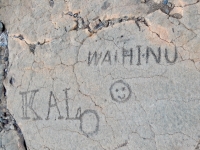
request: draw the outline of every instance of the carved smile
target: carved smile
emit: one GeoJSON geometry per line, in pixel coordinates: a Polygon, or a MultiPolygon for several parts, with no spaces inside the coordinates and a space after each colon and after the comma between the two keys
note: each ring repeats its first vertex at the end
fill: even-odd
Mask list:
{"type": "Polygon", "coordinates": [[[124,97],[118,96],[118,98],[123,99],[125,98],[125,94],[123,94],[123,96],[124,97]]]}

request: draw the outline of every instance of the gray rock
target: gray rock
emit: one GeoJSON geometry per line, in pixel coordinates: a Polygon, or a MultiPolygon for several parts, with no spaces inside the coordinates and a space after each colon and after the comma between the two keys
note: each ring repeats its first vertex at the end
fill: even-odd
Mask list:
{"type": "Polygon", "coordinates": [[[158,0],[135,1],[131,0],[102,1],[98,0],[92,1],[63,0],[51,1],[41,1],[40,4],[33,0],[21,4],[16,0],[15,2],[7,1],[2,1],[0,11],[2,22],[5,22],[7,31],[3,31],[0,36],[1,58],[0,71],[0,92],[1,96],[0,111],[0,139],[0,145],[1,149],[20,150],[45,150],[49,149],[86,150],[110,150],[119,149],[126,150],[130,149],[139,150],[190,150],[199,149],[200,136],[199,131],[200,124],[199,120],[200,78],[199,26],[200,18],[199,14],[200,4],[195,0],[166,1],[158,0]]]}

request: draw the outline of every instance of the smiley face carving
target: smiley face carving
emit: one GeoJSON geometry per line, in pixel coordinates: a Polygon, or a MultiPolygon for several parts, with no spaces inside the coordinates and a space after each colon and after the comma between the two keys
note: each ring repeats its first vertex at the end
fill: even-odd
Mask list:
{"type": "Polygon", "coordinates": [[[121,80],[115,82],[111,85],[110,90],[110,94],[112,98],[112,100],[113,100],[117,102],[121,103],[125,102],[129,100],[131,96],[131,91],[132,93],[130,86],[128,84],[121,80]]]}

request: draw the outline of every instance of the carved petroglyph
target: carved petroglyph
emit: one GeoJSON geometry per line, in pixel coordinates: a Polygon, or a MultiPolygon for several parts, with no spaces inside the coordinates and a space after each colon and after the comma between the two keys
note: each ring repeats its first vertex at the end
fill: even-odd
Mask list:
{"type": "MultiPolygon", "coordinates": [[[[80,122],[80,130],[85,134],[83,135],[90,136],[94,135],[98,132],[99,128],[99,116],[95,110],[88,109],[82,112],[81,111],[81,107],[78,108],[75,117],[70,117],[69,112],[69,106],[68,99],[69,101],[68,92],[70,89],[69,87],[62,91],[64,91],[66,97],[65,98],[66,104],[65,109],[66,107],[66,117],[62,116],[61,117],[61,112],[58,106],[56,97],[52,91],[50,92],[49,103],[47,104],[48,106],[47,116],[45,119],[46,121],[50,120],[49,116],[51,112],[51,109],[55,108],[57,111],[59,120],[79,120],[80,122]]],[[[40,91],[37,89],[38,90],[34,90],[25,92],[21,92],[18,94],[22,95],[22,115],[23,115],[22,119],[29,120],[27,119],[31,119],[28,115],[28,107],[32,113],[37,117],[32,119],[35,120],[44,120],[37,114],[37,110],[34,110],[33,108],[33,104],[36,93],[40,91]],[[30,92],[30,98],[28,102],[28,96],[30,92]]]]}
{"type": "Polygon", "coordinates": [[[122,103],[128,101],[130,99],[132,91],[131,92],[131,88],[128,84],[121,80],[115,82],[111,85],[110,90],[110,94],[112,98],[112,100],[116,101],[117,102],[122,103]]]}
{"type": "Polygon", "coordinates": [[[157,50],[147,46],[145,51],[145,49],[141,46],[139,45],[134,49],[132,48],[129,50],[124,49],[120,51],[114,51],[116,50],[111,51],[109,50],[105,52],[100,52],[94,51],[96,52],[90,52],[89,50],[88,57],[88,61],[87,61],[89,66],[92,65],[96,65],[94,66],[105,64],[109,65],[113,65],[121,62],[121,64],[126,65],[124,64],[132,65],[136,65],[140,66],[141,65],[146,65],[141,63],[141,59],[145,59],[146,63],[146,64],[150,63],[148,59],[153,58],[157,64],[161,64],[159,63],[163,62],[167,64],[175,64],[178,58],[178,53],[176,47],[174,48],[173,52],[170,51],[166,48],[161,50],[161,49],[159,46],[157,50]],[[169,58],[169,53],[173,53],[173,56],[170,56],[169,58]],[[161,61],[161,57],[163,57],[162,59],[161,61]]]}
{"type": "MultiPolygon", "coordinates": [[[[199,82],[200,76],[200,56],[199,47],[200,31],[199,27],[200,19],[200,0],[114,0],[79,0],[44,0],[40,1],[30,0],[24,1],[0,0],[0,18],[5,24],[8,31],[0,35],[3,39],[0,43],[1,49],[5,49],[5,45],[9,47],[9,55],[2,53],[0,55],[2,62],[10,60],[2,68],[2,93],[6,99],[7,107],[19,126],[25,138],[28,150],[112,150],[117,149],[132,150],[190,150],[199,149],[200,132],[199,112],[200,86],[199,82]]],[[[7,118],[7,114],[0,115],[0,129],[2,129],[0,138],[5,135],[6,129],[11,130],[6,126],[13,121],[7,118]],[[4,123],[8,120],[8,124],[4,123]]],[[[16,148],[9,148],[10,144],[5,144],[6,140],[2,140],[2,146],[7,150],[16,148]]],[[[3,28],[0,23],[0,30],[3,28]]]]}
{"type": "Polygon", "coordinates": [[[52,91],[50,92],[49,105],[48,113],[46,119],[47,120],[49,120],[49,117],[50,111],[52,107],[56,107],[57,110],[59,115],[58,119],[62,119],[65,117],[61,116],[60,111],[57,104],[57,101],[52,91]],[[52,98],[54,102],[54,104],[52,104],[52,103],[52,98]]]}
{"type": "Polygon", "coordinates": [[[96,111],[94,110],[85,110],[80,116],[80,128],[82,132],[88,136],[92,135],[97,133],[99,129],[99,117],[96,111]],[[92,123],[95,123],[91,125],[90,125],[92,121],[92,123]]]}
{"type": "Polygon", "coordinates": [[[23,115],[22,119],[30,119],[30,117],[28,117],[28,108],[30,109],[32,113],[37,117],[32,119],[36,120],[40,120],[42,119],[36,112],[33,108],[33,104],[35,96],[35,94],[40,90],[33,90],[31,91],[25,92],[21,92],[18,94],[22,95],[22,109],[23,115]],[[29,95],[31,95],[29,101],[28,100],[28,93],[32,93],[29,95]]]}

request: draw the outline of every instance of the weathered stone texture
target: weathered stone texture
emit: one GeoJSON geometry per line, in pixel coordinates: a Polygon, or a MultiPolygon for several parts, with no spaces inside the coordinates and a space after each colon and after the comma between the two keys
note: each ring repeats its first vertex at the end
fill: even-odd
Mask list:
{"type": "MultiPolygon", "coordinates": [[[[199,149],[200,131],[200,91],[200,53],[199,22],[200,4],[198,0],[171,0],[167,1],[153,0],[117,0],[113,1],[89,0],[0,0],[0,17],[8,32],[9,63],[4,84],[6,91],[7,108],[15,119],[23,134],[28,150],[118,150],[190,150],[199,149]]],[[[20,149],[23,139],[16,136],[18,133],[14,130],[2,133],[2,149],[20,149]]]]}

